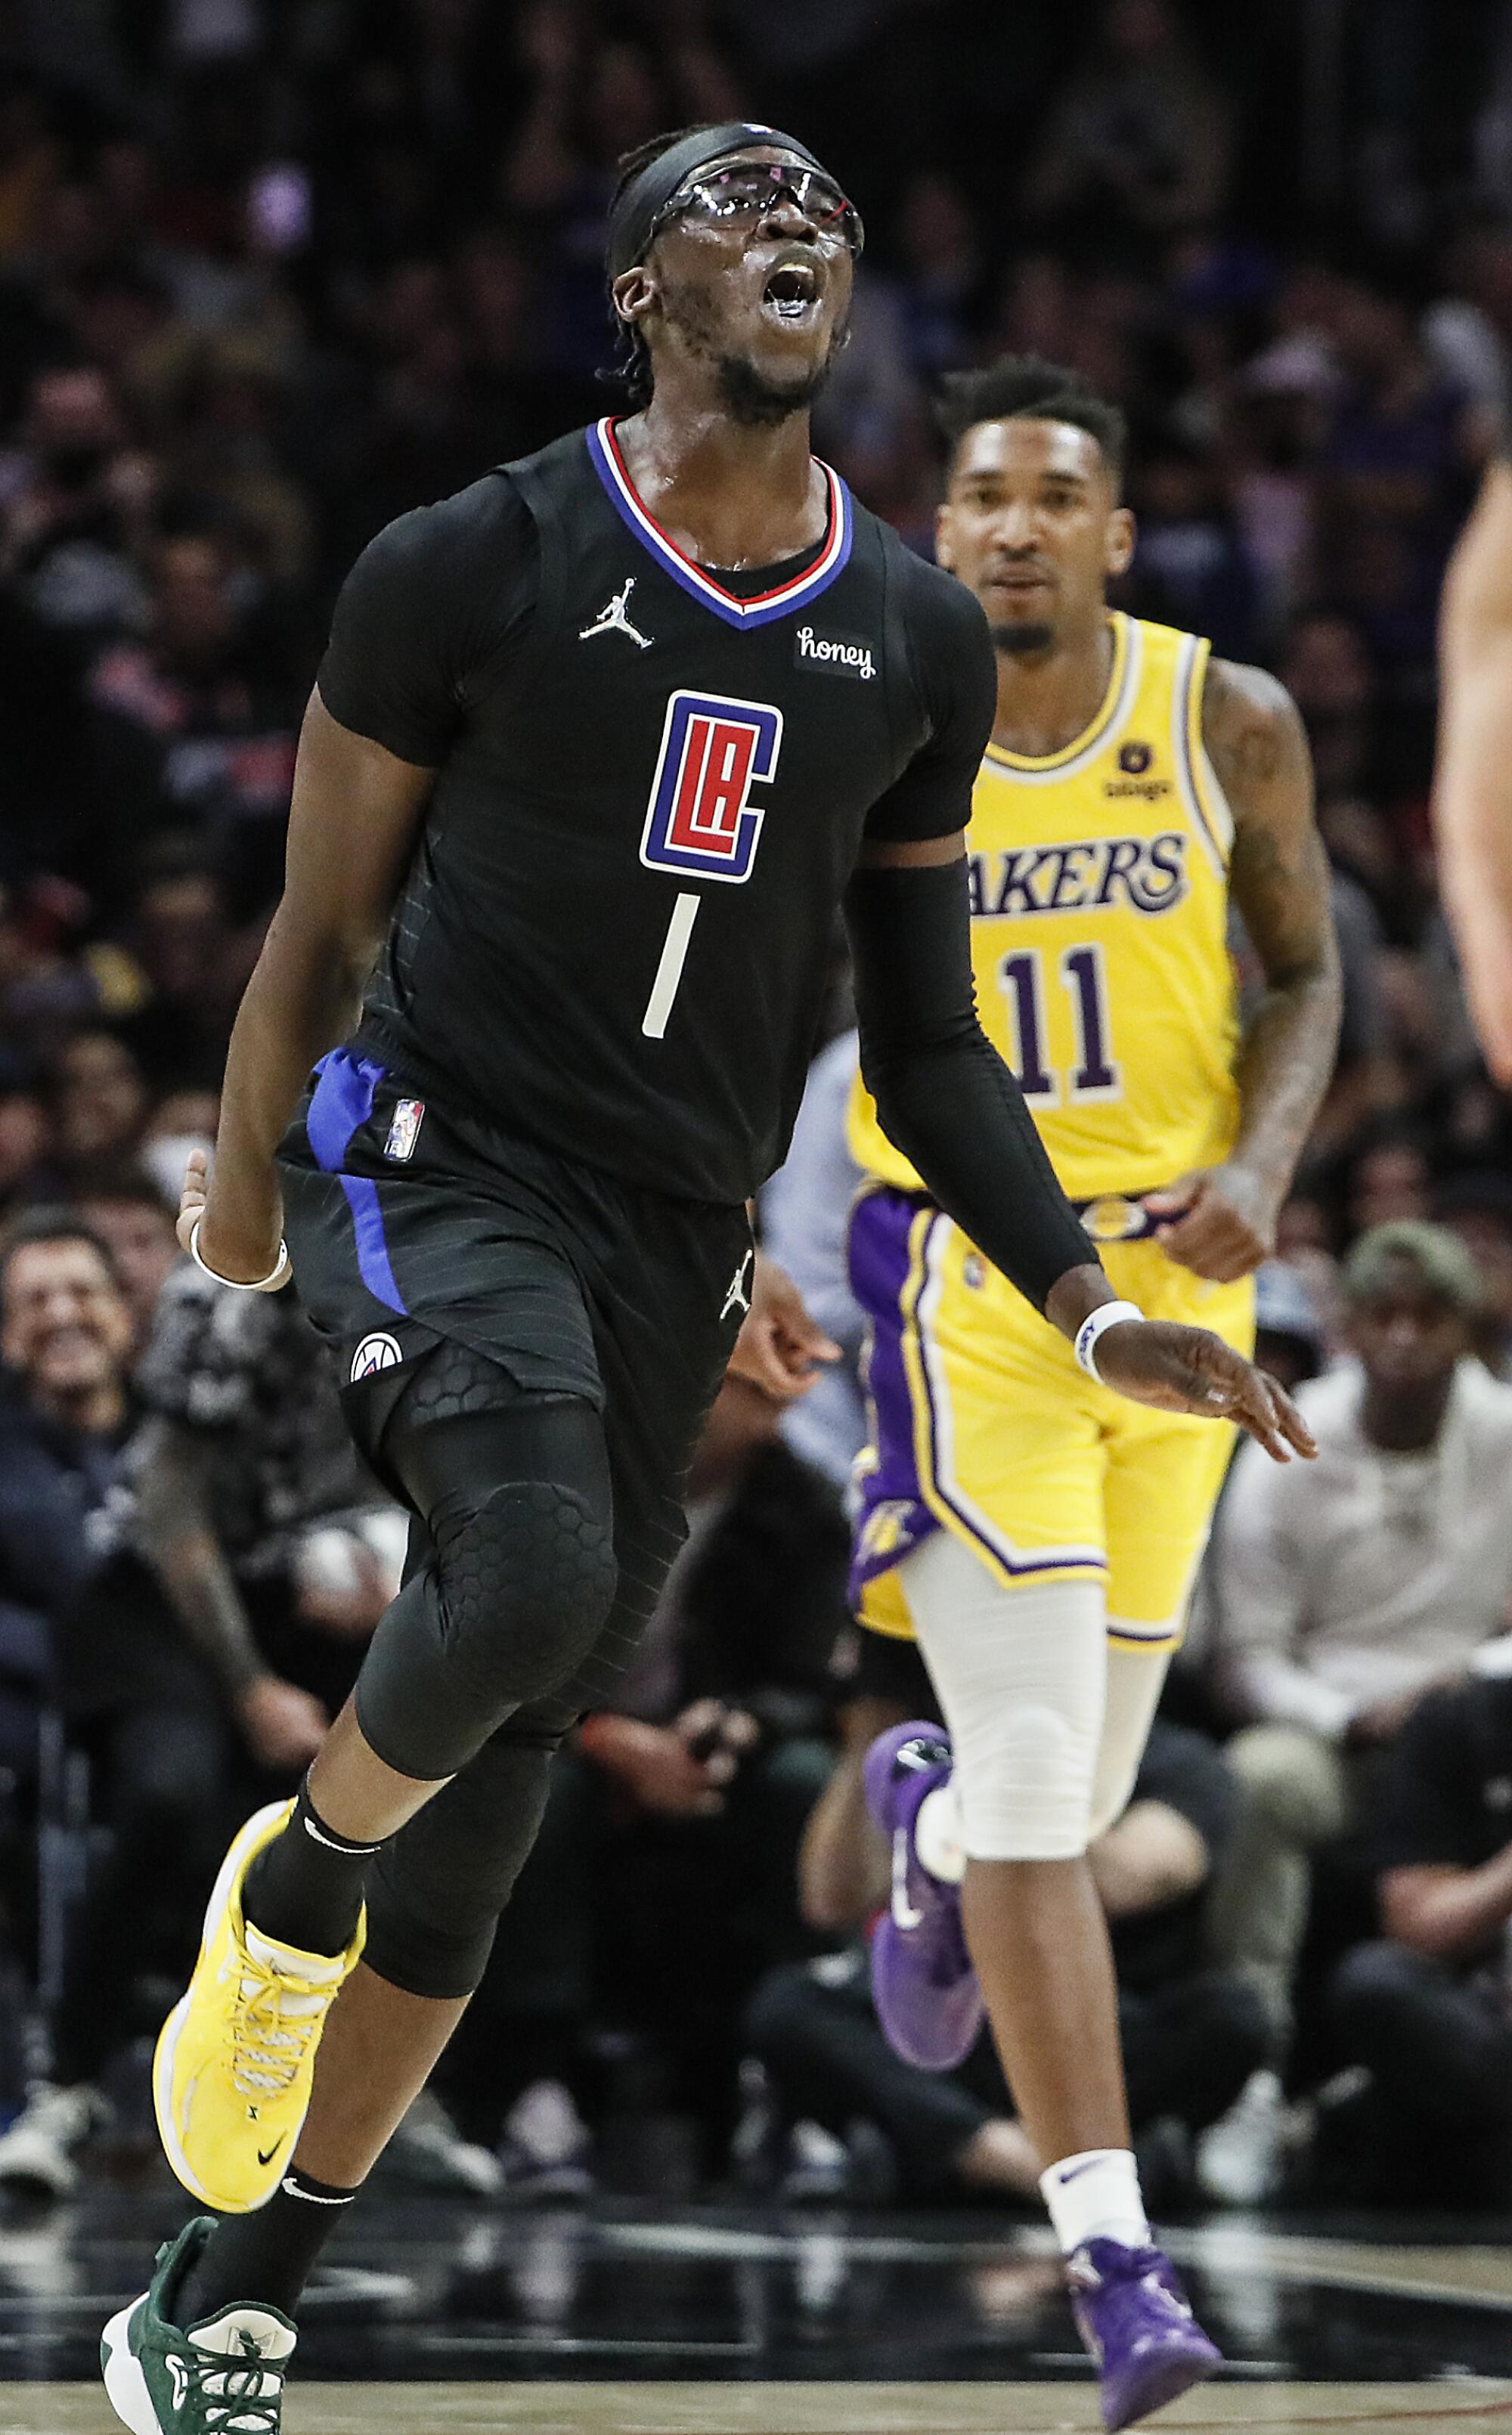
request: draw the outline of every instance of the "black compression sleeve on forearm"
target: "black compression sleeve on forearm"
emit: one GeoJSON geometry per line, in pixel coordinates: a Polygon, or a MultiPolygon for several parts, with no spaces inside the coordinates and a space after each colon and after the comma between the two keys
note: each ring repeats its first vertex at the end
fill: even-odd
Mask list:
{"type": "Polygon", "coordinates": [[[993,1264],[1042,1312],[1051,1288],[1070,1269],[1097,1262],[1097,1252],[1061,1191],[1015,1078],[988,1043],[976,1015],[965,863],[863,869],[852,877],[845,906],[853,958],[863,1074],[888,1136],[915,1167],[931,1194],[993,1264]]]}

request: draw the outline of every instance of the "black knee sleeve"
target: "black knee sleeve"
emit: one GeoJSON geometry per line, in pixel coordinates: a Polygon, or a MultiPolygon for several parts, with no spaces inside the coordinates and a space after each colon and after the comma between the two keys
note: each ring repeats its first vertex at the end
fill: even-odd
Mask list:
{"type": "Polygon", "coordinates": [[[492,1366],[474,1356],[479,1395],[494,1381],[495,1407],[458,1409],[455,1384],[438,1413],[417,1384],[414,1413],[407,1399],[397,1407],[383,1451],[430,1536],[431,1551],[385,1615],[364,1663],[355,1696],[364,1734],[379,1756],[404,1774],[432,1780],[455,1774],[516,1709],[545,1699],[575,1676],[610,1619],[617,1581],[607,1459],[597,1414],[580,1399],[524,1396],[492,1366]]]}
{"type": "Polygon", "coordinates": [[[380,1854],[369,1877],[366,1961],[383,1979],[419,1996],[449,2000],[472,1995],[484,1977],[499,1917],[535,1839],[545,1805],[549,1761],[565,1727],[561,1712],[550,1704],[519,1712],[380,1854]]]}
{"type": "Polygon", "coordinates": [[[430,1779],[455,1774],[514,1709],[548,1694],[576,1671],[604,1628],[612,1605],[617,1574],[606,1522],[575,1492],[552,1480],[506,1482],[472,1509],[433,1526],[438,1553],[393,1602],[372,1642],[357,1686],[358,1712],[365,1735],[380,1757],[404,1774],[430,1779]]]}

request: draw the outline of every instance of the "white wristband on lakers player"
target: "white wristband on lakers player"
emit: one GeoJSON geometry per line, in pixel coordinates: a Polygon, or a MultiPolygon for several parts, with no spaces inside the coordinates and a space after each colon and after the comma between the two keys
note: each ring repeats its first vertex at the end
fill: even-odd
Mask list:
{"type": "Polygon", "coordinates": [[[1093,1310],[1082,1323],[1074,1339],[1074,1352],[1077,1362],[1089,1376],[1103,1384],[1095,1356],[1096,1344],[1108,1327],[1126,1321],[1143,1321],[1144,1314],[1131,1302],[1120,1300],[1103,1304],[1093,1310]]]}
{"type": "Polygon", "coordinates": [[[270,1292],[281,1289],[292,1274],[292,1266],[285,1242],[281,1238],[277,1262],[267,1276],[260,1281],[239,1281],[225,1277],[209,1266],[199,1252],[198,1239],[202,1218],[197,1218],[192,1225],[188,1246],[191,1258],[201,1270],[216,1282],[234,1290],[270,1292]]]}

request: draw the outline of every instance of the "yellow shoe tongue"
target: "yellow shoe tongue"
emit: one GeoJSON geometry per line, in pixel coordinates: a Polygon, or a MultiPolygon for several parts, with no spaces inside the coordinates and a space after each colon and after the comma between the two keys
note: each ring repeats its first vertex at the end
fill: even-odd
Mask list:
{"type": "Polygon", "coordinates": [[[333,1984],[341,1978],[345,1966],[345,1957],[327,1958],[312,1955],[265,1937],[248,1922],[245,1931],[246,1949],[252,1958],[281,1977],[300,1979],[308,1985],[318,1987],[333,1984]]]}

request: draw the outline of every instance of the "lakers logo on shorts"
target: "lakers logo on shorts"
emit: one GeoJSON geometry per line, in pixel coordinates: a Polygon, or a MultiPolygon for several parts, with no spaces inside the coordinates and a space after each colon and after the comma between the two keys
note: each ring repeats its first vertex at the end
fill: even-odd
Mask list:
{"type": "Polygon", "coordinates": [[[1089,1202],[1081,1212],[1082,1224],[1092,1241],[1098,1244],[1134,1239],[1146,1231],[1147,1216],[1143,1203],[1119,1196],[1108,1196],[1089,1202]]]}

